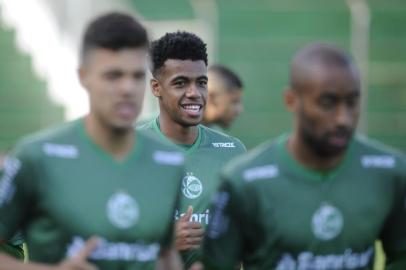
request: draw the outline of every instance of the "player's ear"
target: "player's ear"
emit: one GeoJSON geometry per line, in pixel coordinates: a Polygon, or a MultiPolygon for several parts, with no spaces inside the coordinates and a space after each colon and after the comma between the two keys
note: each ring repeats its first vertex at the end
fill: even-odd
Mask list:
{"type": "Polygon", "coordinates": [[[212,105],[215,106],[219,105],[218,104],[218,96],[215,92],[211,91],[208,94],[208,98],[207,102],[212,105]]]}
{"type": "Polygon", "coordinates": [[[158,80],[154,78],[153,77],[150,81],[150,85],[152,93],[155,97],[161,97],[161,88],[160,84],[158,80]]]}
{"type": "Polygon", "coordinates": [[[81,65],[78,69],[77,71],[79,79],[80,84],[88,91],[88,72],[85,66],[81,65]]]}
{"type": "Polygon", "coordinates": [[[291,112],[296,112],[298,105],[298,99],[297,94],[295,90],[290,88],[286,88],[284,92],[284,102],[287,109],[291,112]]]}

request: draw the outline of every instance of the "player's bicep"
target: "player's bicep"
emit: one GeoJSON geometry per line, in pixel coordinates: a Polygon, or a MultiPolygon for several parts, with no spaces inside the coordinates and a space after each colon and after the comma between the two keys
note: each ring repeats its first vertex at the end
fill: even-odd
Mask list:
{"type": "Polygon", "coordinates": [[[386,261],[388,266],[398,264],[398,262],[403,261],[402,265],[405,265],[404,259],[406,256],[406,191],[406,175],[400,179],[398,187],[396,187],[396,197],[392,211],[391,215],[388,217],[381,235],[382,244],[385,252],[386,257],[386,261]]]}
{"type": "Polygon", "coordinates": [[[242,231],[240,227],[240,220],[244,218],[240,216],[237,207],[238,203],[228,183],[226,181],[215,196],[214,196],[211,213],[212,213],[211,220],[207,229],[204,241],[203,260],[205,265],[205,269],[235,269],[235,266],[241,258],[242,231]]]}
{"type": "Polygon", "coordinates": [[[6,158],[0,180],[0,239],[8,239],[20,229],[23,223],[24,218],[27,216],[28,208],[32,206],[29,199],[28,193],[31,192],[30,188],[24,184],[31,184],[26,182],[33,174],[28,163],[26,163],[20,158],[10,156],[6,158]]]}

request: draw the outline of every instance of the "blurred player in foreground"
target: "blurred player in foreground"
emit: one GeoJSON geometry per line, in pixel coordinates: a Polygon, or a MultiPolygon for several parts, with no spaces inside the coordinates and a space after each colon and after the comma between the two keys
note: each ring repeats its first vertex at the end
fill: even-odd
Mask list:
{"type": "Polygon", "coordinates": [[[314,44],[299,51],[291,62],[290,87],[285,94],[285,105],[294,115],[293,132],[274,141],[260,146],[227,166],[222,175],[224,182],[214,201],[213,216],[209,225],[204,244],[204,262],[207,269],[232,269],[237,261],[242,260],[245,270],[256,269],[300,270],[343,269],[372,269],[374,260],[374,240],[381,239],[387,258],[387,269],[406,269],[406,170],[405,157],[376,142],[354,134],[360,111],[360,77],[353,61],[345,52],[330,45],[314,44]]]}
{"type": "Polygon", "coordinates": [[[33,135],[21,141],[5,162],[4,174],[0,182],[0,238],[7,239],[19,229],[23,230],[30,251],[30,264],[25,264],[0,253],[0,269],[83,269],[129,269],[180,268],[180,260],[171,245],[173,230],[173,216],[176,206],[183,166],[183,155],[172,146],[164,144],[151,135],[133,130],[133,123],[141,110],[146,84],[148,41],[146,30],[131,16],[120,13],[110,13],[94,19],[86,29],[82,44],[79,73],[80,81],[89,94],[90,112],[83,118],[33,135]]]}

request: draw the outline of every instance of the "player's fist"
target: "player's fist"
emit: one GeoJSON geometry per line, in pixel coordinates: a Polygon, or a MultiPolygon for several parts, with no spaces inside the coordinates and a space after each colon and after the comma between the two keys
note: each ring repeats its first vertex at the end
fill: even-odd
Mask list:
{"type": "Polygon", "coordinates": [[[193,209],[192,206],[189,206],[187,212],[175,222],[175,246],[178,251],[184,251],[199,248],[203,238],[204,232],[202,225],[198,222],[191,222],[190,219],[193,213],[193,209]]]}
{"type": "Polygon", "coordinates": [[[55,269],[56,270],[97,270],[97,267],[96,267],[88,262],[87,259],[94,250],[96,249],[100,242],[100,239],[97,237],[91,237],[91,238],[87,240],[83,248],[74,256],[61,262],[55,269]]]}

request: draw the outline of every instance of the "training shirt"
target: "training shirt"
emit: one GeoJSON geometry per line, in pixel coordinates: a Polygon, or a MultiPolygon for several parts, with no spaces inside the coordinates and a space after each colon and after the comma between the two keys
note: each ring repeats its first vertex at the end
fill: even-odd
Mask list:
{"type": "MultiPolygon", "coordinates": [[[[193,206],[194,211],[190,221],[200,222],[205,229],[211,219],[210,204],[213,195],[217,190],[220,183],[218,175],[220,170],[226,163],[236,156],[245,152],[246,148],[238,139],[217,131],[213,130],[202,125],[198,125],[199,134],[196,140],[191,146],[179,145],[184,151],[186,155],[185,174],[182,178],[180,206],[176,211],[174,219],[178,219],[185,214],[189,205],[193,206]]],[[[158,118],[139,127],[141,129],[152,130],[164,140],[170,142],[160,130],[158,118]]],[[[183,256],[186,268],[192,264],[197,259],[199,251],[194,252],[185,252],[183,256]]]]}
{"type": "Polygon", "coordinates": [[[184,171],[183,162],[183,154],[174,147],[163,143],[147,132],[137,132],[134,148],[126,159],[120,162],[115,160],[88,137],[81,119],[27,138],[17,146],[13,154],[6,159],[4,174],[0,182],[0,238],[6,239],[22,227],[29,248],[30,260],[47,263],[56,263],[67,257],[74,256],[90,236],[95,235],[102,237],[102,243],[89,257],[100,269],[153,269],[160,249],[168,246],[173,233],[173,213],[177,205],[181,175],[184,171]]]}
{"type": "Polygon", "coordinates": [[[243,260],[245,270],[255,269],[300,270],[367,269],[372,269],[374,258],[374,240],[381,238],[389,263],[406,253],[406,213],[405,209],[406,187],[406,166],[404,157],[364,138],[357,137],[353,139],[344,159],[335,170],[323,173],[307,169],[298,163],[287,151],[287,136],[259,147],[228,165],[222,175],[225,182],[214,200],[213,216],[205,237],[204,256],[207,269],[233,269],[237,261],[243,260]]]}

